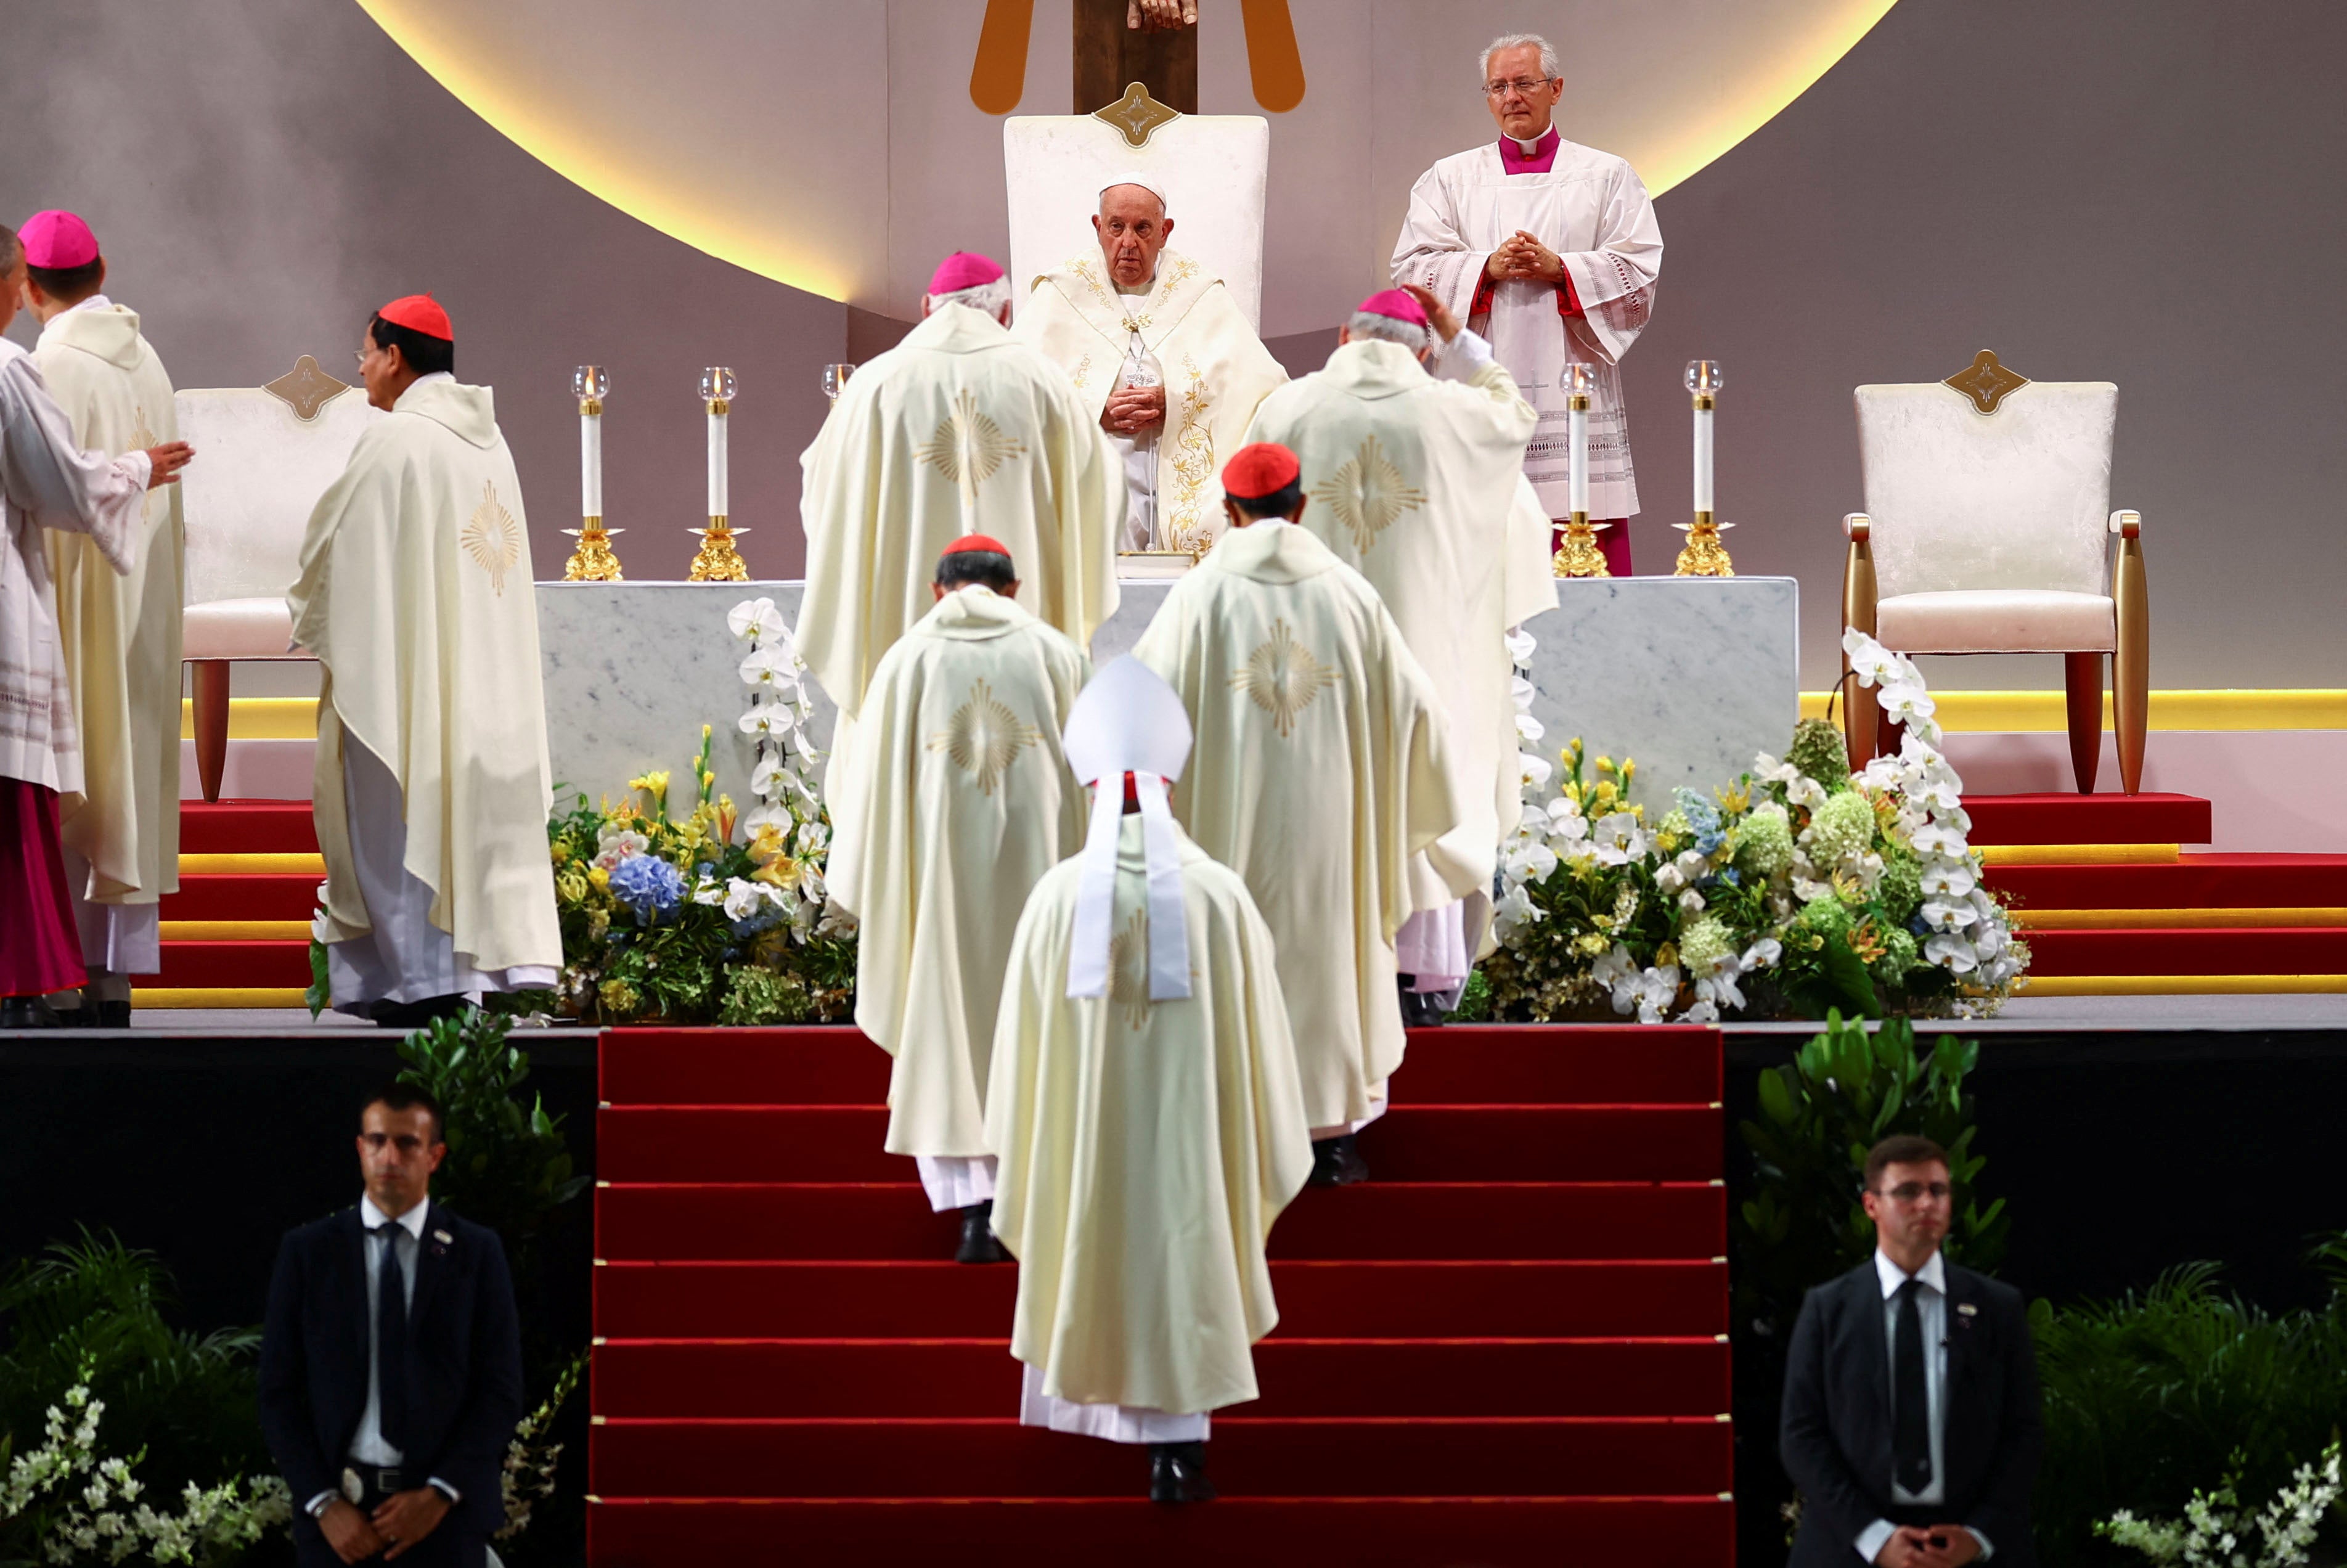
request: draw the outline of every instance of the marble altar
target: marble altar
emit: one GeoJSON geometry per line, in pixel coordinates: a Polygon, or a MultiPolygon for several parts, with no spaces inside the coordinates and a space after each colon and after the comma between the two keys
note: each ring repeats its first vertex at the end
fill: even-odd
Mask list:
{"type": "MultiPolygon", "coordinates": [[[[1756,752],[1783,753],[1798,713],[1798,587],[1793,579],[1642,579],[1562,581],[1559,610],[1534,620],[1533,713],[1546,731],[1537,749],[1550,758],[1574,734],[1594,753],[1636,757],[1638,796],[1655,813],[1667,809],[1669,789],[1683,784],[1706,792],[1748,767],[1756,752]]],[[[669,769],[677,798],[686,791],[702,723],[715,724],[718,787],[745,804],[753,751],[733,723],[748,702],[737,671],[745,648],[725,630],[726,611],[745,599],[769,598],[794,624],[804,585],[794,580],[734,584],[659,582],[537,584],[549,741],[555,780],[598,799],[649,768],[669,769]]],[[[1124,581],[1119,610],[1093,639],[1096,662],[1130,651],[1169,589],[1167,581],[1124,581]]],[[[833,709],[815,688],[815,741],[828,746],[833,709]]]]}

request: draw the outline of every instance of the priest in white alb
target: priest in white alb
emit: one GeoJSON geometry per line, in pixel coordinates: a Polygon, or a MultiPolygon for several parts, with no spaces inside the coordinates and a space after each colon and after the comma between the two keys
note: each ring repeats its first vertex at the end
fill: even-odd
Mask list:
{"type": "Polygon", "coordinates": [[[1287,377],[1232,299],[1221,278],[1168,245],[1174,226],[1161,186],[1143,173],[1122,173],[1109,179],[1092,220],[1097,245],[1031,281],[1014,331],[1064,369],[1092,416],[1112,437],[1122,462],[1129,498],[1121,548],[1203,555],[1223,528],[1218,477],[1224,457],[1237,448],[1258,402],[1287,377]]]}
{"type": "Polygon", "coordinates": [[[1021,1423],[1150,1447],[1152,1501],[1176,1505],[1213,1499],[1203,1454],[1212,1410],[1258,1397],[1250,1348],[1278,1321],[1265,1245],[1274,1222],[1304,1184],[1311,1166],[1308,1130],[1270,935],[1241,877],[1193,844],[1168,811],[1166,780],[1181,774],[1191,738],[1178,697],[1129,656],[1104,666],[1071,712],[1064,749],[1077,778],[1094,788],[1084,849],[1038,883],[1015,929],[990,1066],[986,1132],[999,1162],[993,1230],[1020,1265],[1010,1350],[1023,1365],[1021,1423]]]}
{"type": "MultiPolygon", "coordinates": [[[[159,900],[179,886],[183,533],[179,487],[149,490],[128,575],[118,572],[88,532],[51,532],[48,542],[63,652],[80,731],[85,781],[82,803],[62,821],[65,855],[87,975],[77,1006],[60,1020],[87,1026],[128,1027],[131,977],[160,971],[159,900]]],[[[44,324],[33,358],[73,425],[76,444],[113,456],[178,438],[174,391],[165,368],[142,334],[139,316],[104,294],[108,264],[87,223],[71,212],[37,212],[20,231],[26,259],[26,307],[44,324]]]]}
{"type": "Polygon", "coordinates": [[[1459,993],[1488,931],[1499,844],[1514,828],[1521,803],[1521,768],[1507,631],[1557,603],[1547,521],[1536,507],[1523,505],[1522,456],[1537,417],[1488,344],[1426,290],[1387,290],[1364,301],[1345,327],[1326,368],[1280,388],[1259,409],[1253,436],[1295,450],[1308,506],[1297,522],[1375,588],[1434,688],[1446,722],[1447,756],[1459,822],[1440,841],[1441,863],[1422,854],[1410,861],[1411,915],[1395,939],[1409,1019],[1436,1024],[1459,993]],[[1460,866],[1474,884],[1462,900],[1454,890],[1460,866]]]}
{"type": "MultiPolygon", "coordinates": [[[[186,443],[171,442],[115,456],[81,449],[30,354],[0,336],[0,1028],[46,1027],[53,1020],[42,994],[78,987],[87,974],[60,840],[60,809],[79,804],[84,780],[71,690],[62,653],[45,529],[89,534],[112,570],[126,574],[134,567],[149,489],[172,482],[191,456],[186,443]]],[[[0,333],[18,311],[26,278],[23,248],[14,231],[0,224],[0,333]]]]}
{"type": "Polygon", "coordinates": [[[1024,609],[1083,648],[1119,603],[1114,559],[1124,497],[1115,456],[1092,411],[1049,361],[1009,333],[1010,291],[999,267],[986,257],[957,251],[935,270],[919,323],[896,346],[856,369],[803,459],[802,518],[808,546],[805,590],[795,634],[798,650],[840,714],[825,789],[835,815],[859,793],[845,770],[854,766],[854,731],[865,692],[887,649],[929,610],[931,568],[948,541],[974,532],[1001,540],[1020,566],[1024,609]]]}
{"type": "Polygon", "coordinates": [[[326,945],[333,1007],[409,1030],[493,992],[552,988],[563,960],[546,826],[551,794],[531,556],[520,488],[488,388],[456,381],[452,323],[437,302],[420,294],[384,304],[363,331],[360,365],[370,405],[392,415],[370,426],[310,518],[289,602],[294,641],[322,665],[313,815],[327,873],[317,931],[326,945]]]}
{"type": "Polygon", "coordinates": [[[1296,456],[1285,446],[1257,443],[1235,453],[1222,477],[1231,529],[1199,565],[1175,582],[1133,652],[1179,692],[1195,734],[1194,754],[1174,795],[1174,810],[1201,848],[1243,876],[1273,936],[1315,1147],[1314,1184],[1345,1184],[1367,1178],[1353,1136],[1384,1110],[1387,1078],[1401,1064],[1406,1040],[1397,997],[1396,935],[1411,911],[1409,861],[1425,853],[1454,898],[1474,890],[1475,867],[1440,842],[1458,824],[1435,691],[1373,587],[1296,520],[1307,507],[1296,456]]]}
{"type": "Polygon", "coordinates": [[[1539,36],[1520,33],[1497,39],[1481,53],[1480,77],[1499,139],[1438,160],[1416,183],[1390,266],[1395,283],[1423,285],[1488,340],[1541,417],[1523,466],[1548,515],[1559,524],[1567,517],[1570,449],[1564,365],[1589,364],[1594,384],[1588,417],[1589,506],[1612,576],[1629,576],[1632,568],[1627,519],[1639,510],[1618,364],[1650,319],[1664,249],[1651,200],[1635,170],[1622,158],[1562,139],[1552,120],[1565,87],[1557,52],[1539,36]]]}
{"type": "Polygon", "coordinates": [[[996,1167],[985,1143],[984,1093],[1010,938],[1034,884],[1081,844],[1084,805],[1061,751],[1061,733],[1091,667],[1076,643],[1020,607],[1016,559],[1002,541],[974,534],[951,542],[936,563],[934,607],[884,654],[866,694],[852,774],[861,793],[835,839],[827,874],[832,903],[858,918],[856,1020],[865,1036],[893,1056],[886,1149],[914,1157],[934,1211],[959,1210],[963,1225],[957,1261],[986,1264],[1004,1257],[989,1227],[996,1167]]]}

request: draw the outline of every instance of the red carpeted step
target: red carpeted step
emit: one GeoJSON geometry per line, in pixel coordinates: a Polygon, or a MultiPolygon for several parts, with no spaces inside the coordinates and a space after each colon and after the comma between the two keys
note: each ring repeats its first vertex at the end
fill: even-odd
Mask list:
{"type": "MultiPolygon", "coordinates": [[[[1256,1347],[1255,1363],[1261,1398],[1231,1413],[1252,1416],[1712,1416],[1728,1408],[1728,1348],[1712,1339],[1272,1339],[1256,1347]]],[[[702,1418],[997,1417],[1018,1409],[1021,1372],[1006,1338],[936,1340],[872,1339],[611,1341],[596,1351],[595,1413],[606,1417],[702,1418]]]]}
{"type": "Polygon", "coordinates": [[[1383,1568],[1553,1568],[1560,1563],[1607,1568],[1717,1568],[1733,1561],[1734,1506],[1723,1494],[1677,1497],[1231,1498],[1205,1506],[1170,1510],[1139,1498],[923,1499],[897,1501],[599,1499],[589,1504],[589,1560],[604,1568],[709,1568],[710,1563],[794,1563],[890,1564],[939,1558],[977,1568],[1096,1560],[1124,1568],[1194,1568],[1201,1561],[1239,1565],[1336,1562],[1383,1568]]]}
{"type": "Polygon", "coordinates": [[[2106,908],[2171,909],[2209,907],[2313,907],[2347,906],[2347,855],[2200,854],[2184,856],[2175,863],[2125,866],[2013,866],[1987,867],[1983,877],[1989,887],[2018,896],[2025,907],[2053,910],[2106,908]]]}
{"type": "MultiPolygon", "coordinates": [[[[1698,1106],[1499,1106],[1396,1107],[1362,1133],[1361,1149],[1376,1179],[1390,1180],[1565,1181],[1599,1179],[1666,1181],[1707,1180],[1721,1173],[1717,1113],[1698,1106]]],[[[888,1112],[882,1107],[798,1106],[615,1106],[598,1112],[598,1163],[606,1179],[617,1182],[902,1181],[906,1161],[882,1149],[888,1112]]]]}
{"type": "Polygon", "coordinates": [[[2214,927],[2194,928],[2034,930],[2024,933],[2031,953],[2030,973],[2046,977],[2256,974],[2260,975],[2347,975],[2347,927],[2214,927]]]}
{"type": "Polygon", "coordinates": [[[879,1105],[886,1102],[893,1059],[852,1026],[818,1026],[789,1029],[621,1029],[604,1031],[600,1048],[600,1099],[611,1104],[879,1105]]]}
{"type": "Polygon", "coordinates": [[[309,920],[314,911],[321,877],[312,874],[202,874],[182,875],[179,890],[162,897],[159,918],[165,920],[309,920]]]}
{"type": "Polygon", "coordinates": [[[303,801],[225,800],[215,803],[183,801],[180,804],[180,851],[189,854],[318,853],[311,803],[303,801]]]}
{"type": "MultiPolygon", "coordinates": [[[[1717,1417],[1272,1418],[1218,1416],[1212,1425],[1211,1474],[1226,1497],[1331,1495],[1633,1495],[1717,1493],[1730,1486],[1730,1428],[1717,1417]]],[[[1013,1415],[989,1419],[677,1420],[614,1417],[602,1425],[590,1463],[589,1490],[597,1495],[659,1497],[921,1497],[947,1487],[976,1496],[1130,1496],[1147,1464],[1137,1447],[1020,1426],[1013,1415]]]]}
{"type": "MultiPolygon", "coordinates": [[[[1727,1331],[1726,1264],[1707,1261],[1287,1261],[1270,1265],[1283,1336],[1302,1337],[1683,1336],[1727,1331]]],[[[610,1263],[594,1270],[596,1332],[611,1338],[838,1337],[952,1337],[1008,1333],[1016,1295],[1016,1266],[971,1266],[942,1262],[610,1263]]]]}
{"type": "Polygon", "coordinates": [[[1965,795],[1962,803],[1973,824],[1967,837],[1972,845],[2209,843],[2213,836],[2211,804],[2204,798],[2175,794],[2095,794],[2055,792],[1998,795],[1965,795]]]}
{"type": "Polygon", "coordinates": [[[159,988],[307,988],[312,979],[308,944],[303,941],[173,941],[161,944],[161,976],[151,983],[159,988]]]}
{"type": "Polygon", "coordinates": [[[1549,1104],[1709,1104],[1721,1099],[1721,1052],[1714,1031],[1702,1027],[1503,1026],[1450,1025],[1411,1030],[1404,1063],[1389,1081],[1392,1102],[1402,1105],[1510,1102],[1549,1104]]]}
{"type": "MultiPolygon", "coordinates": [[[[1271,1237],[1271,1255],[1288,1258],[1710,1257],[1725,1252],[1726,1189],[1706,1183],[1490,1184],[1373,1182],[1347,1189],[1307,1189],[1281,1214],[1271,1237]]],[[[680,1184],[606,1185],[597,1192],[598,1255],[610,1259],[937,1259],[949,1256],[958,1235],[958,1215],[933,1214],[919,1186],[912,1184],[680,1184]]]]}

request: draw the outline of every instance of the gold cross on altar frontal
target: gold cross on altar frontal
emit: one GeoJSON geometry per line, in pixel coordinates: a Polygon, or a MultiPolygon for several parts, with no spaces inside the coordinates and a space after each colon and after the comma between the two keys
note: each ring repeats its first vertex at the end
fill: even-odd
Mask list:
{"type": "Polygon", "coordinates": [[[2029,380],[2002,364],[1993,350],[1980,350],[1970,366],[1944,380],[1942,384],[1968,397],[1979,413],[1993,415],[2005,397],[2029,384],[2029,380]]]}

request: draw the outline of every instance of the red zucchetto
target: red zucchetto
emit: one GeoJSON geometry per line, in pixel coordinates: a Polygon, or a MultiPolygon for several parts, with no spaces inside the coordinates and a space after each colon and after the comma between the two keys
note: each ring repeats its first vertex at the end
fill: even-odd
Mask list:
{"type": "Polygon", "coordinates": [[[1296,481],[1301,471],[1298,457],[1286,446],[1274,443],[1255,443],[1241,447],[1223,468],[1222,478],[1225,494],[1240,500],[1252,500],[1272,496],[1296,481]]]}
{"type": "Polygon", "coordinates": [[[444,308],[428,293],[402,297],[383,306],[376,313],[385,322],[436,339],[453,342],[453,325],[444,308]]]}
{"type": "Polygon", "coordinates": [[[940,555],[971,552],[989,552],[1007,556],[1010,554],[1006,545],[992,537],[972,533],[957,538],[945,547],[940,555]]]}

